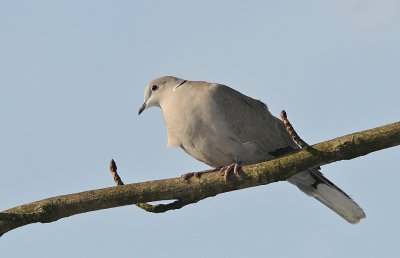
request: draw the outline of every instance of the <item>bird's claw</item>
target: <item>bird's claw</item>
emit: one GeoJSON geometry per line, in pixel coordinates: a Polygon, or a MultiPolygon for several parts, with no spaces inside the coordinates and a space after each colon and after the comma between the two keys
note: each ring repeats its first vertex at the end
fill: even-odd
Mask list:
{"type": "Polygon", "coordinates": [[[195,172],[189,172],[191,173],[186,173],[181,176],[184,180],[187,180],[192,177],[196,175],[194,174],[199,174],[195,172]]]}
{"type": "Polygon", "coordinates": [[[215,172],[220,170],[221,168],[222,167],[219,167],[215,168],[207,170],[196,172],[192,172],[186,173],[181,176],[184,180],[187,180],[193,177],[200,178],[203,174],[215,172]]]}
{"type": "Polygon", "coordinates": [[[187,180],[193,177],[200,178],[203,174],[215,172],[220,171],[223,176],[225,181],[229,181],[229,175],[233,172],[235,176],[240,176],[239,172],[242,166],[242,161],[237,161],[239,162],[232,163],[231,165],[224,167],[219,167],[207,170],[196,172],[192,172],[186,173],[181,176],[184,180],[187,180]]]}
{"type": "Polygon", "coordinates": [[[233,172],[236,176],[240,176],[239,172],[242,166],[242,161],[238,161],[226,167],[224,167],[220,170],[222,175],[224,176],[224,180],[227,181],[229,181],[229,174],[233,172]]]}

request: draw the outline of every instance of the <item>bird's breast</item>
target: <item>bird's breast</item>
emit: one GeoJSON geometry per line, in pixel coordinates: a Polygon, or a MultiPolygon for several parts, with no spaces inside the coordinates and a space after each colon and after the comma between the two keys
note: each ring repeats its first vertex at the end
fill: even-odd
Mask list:
{"type": "Polygon", "coordinates": [[[207,127],[207,123],[204,119],[204,111],[196,107],[195,103],[192,104],[182,105],[184,103],[178,103],[172,106],[167,106],[163,108],[163,115],[167,130],[168,142],[168,147],[176,147],[182,145],[190,146],[195,145],[198,140],[205,137],[208,132],[207,127]]]}

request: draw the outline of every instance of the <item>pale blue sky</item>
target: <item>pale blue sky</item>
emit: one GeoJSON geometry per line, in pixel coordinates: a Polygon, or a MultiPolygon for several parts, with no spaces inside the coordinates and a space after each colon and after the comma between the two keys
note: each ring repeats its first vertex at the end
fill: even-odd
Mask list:
{"type": "MultiPolygon", "coordinates": [[[[400,113],[400,4],[398,0],[278,1],[3,1],[0,6],[0,115],[1,209],[52,196],[111,186],[113,181],[107,169],[110,158],[116,159],[123,180],[127,183],[179,176],[184,172],[208,168],[179,150],[166,148],[166,134],[160,110],[153,108],[138,117],[137,111],[143,100],[143,90],[148,81],[161,75],[173,75],[192,80],[204,80],[226,84],[246,94],[265,101],[276,116],[284,108],[300,134],[311,144],[349,133],[397,121],[400,113]]],[[[149,214],[133,206],[100,211],[67,218],[51,224],[34,224],[11,232],[0,238],[0,249],[4,257],[267,257],[399,257],[398,237],[400,206],[398,201],[400,176],[398,161],[400,148],[392,148],[357,159],[324,166],[323,173],[353,197],[365,210],[368,218],[357,225],[351,225],[316,201],[307,197],[288,183],[278,183],[221,195],[167,214],[149,214]]]]}

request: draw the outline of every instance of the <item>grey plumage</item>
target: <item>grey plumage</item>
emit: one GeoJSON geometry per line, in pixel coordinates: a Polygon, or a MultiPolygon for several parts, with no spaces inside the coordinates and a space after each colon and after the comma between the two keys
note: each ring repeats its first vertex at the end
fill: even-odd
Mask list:
{"type": "MultiPolygon", "coordinates": [[[[168,147],[180,147],[191,156],[213,167],[227,166],[240,160],[245,165],[252,164],[272,159],[289,151],[299,148],[287,132],[281,120],[272,115],[264,103],[247,96],[225,85],[200,81],[188,81],[170,76],[166,76],[153,80],[145,89],[145,102],[140,110],[139,114],[145,109],[151,106],[159,106],[162,110],[168,134],[168,147]]],[[[363,210],[345,193],[323,176],[318,169],[310,169],[291,177],[288,181],[310,196],[314,197],[351,223],[356,223],[365,216],[363,210]]]]}

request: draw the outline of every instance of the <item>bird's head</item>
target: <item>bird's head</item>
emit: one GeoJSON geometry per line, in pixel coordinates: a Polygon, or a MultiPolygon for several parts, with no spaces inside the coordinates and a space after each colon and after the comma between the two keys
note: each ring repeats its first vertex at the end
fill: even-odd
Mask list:
{"type": "Polygon", "coordinates": [[[146,109],[153,106],[160,106],[160,104],[164,98],[168,97],[168,94],[171,94],[176,88],[180,86],[187,81],[176,77],[168,76],[164,76],[151,81],[145,89],[144,94],[144,102],[140,109],[138,113],[139,115],[146,109]]]}

